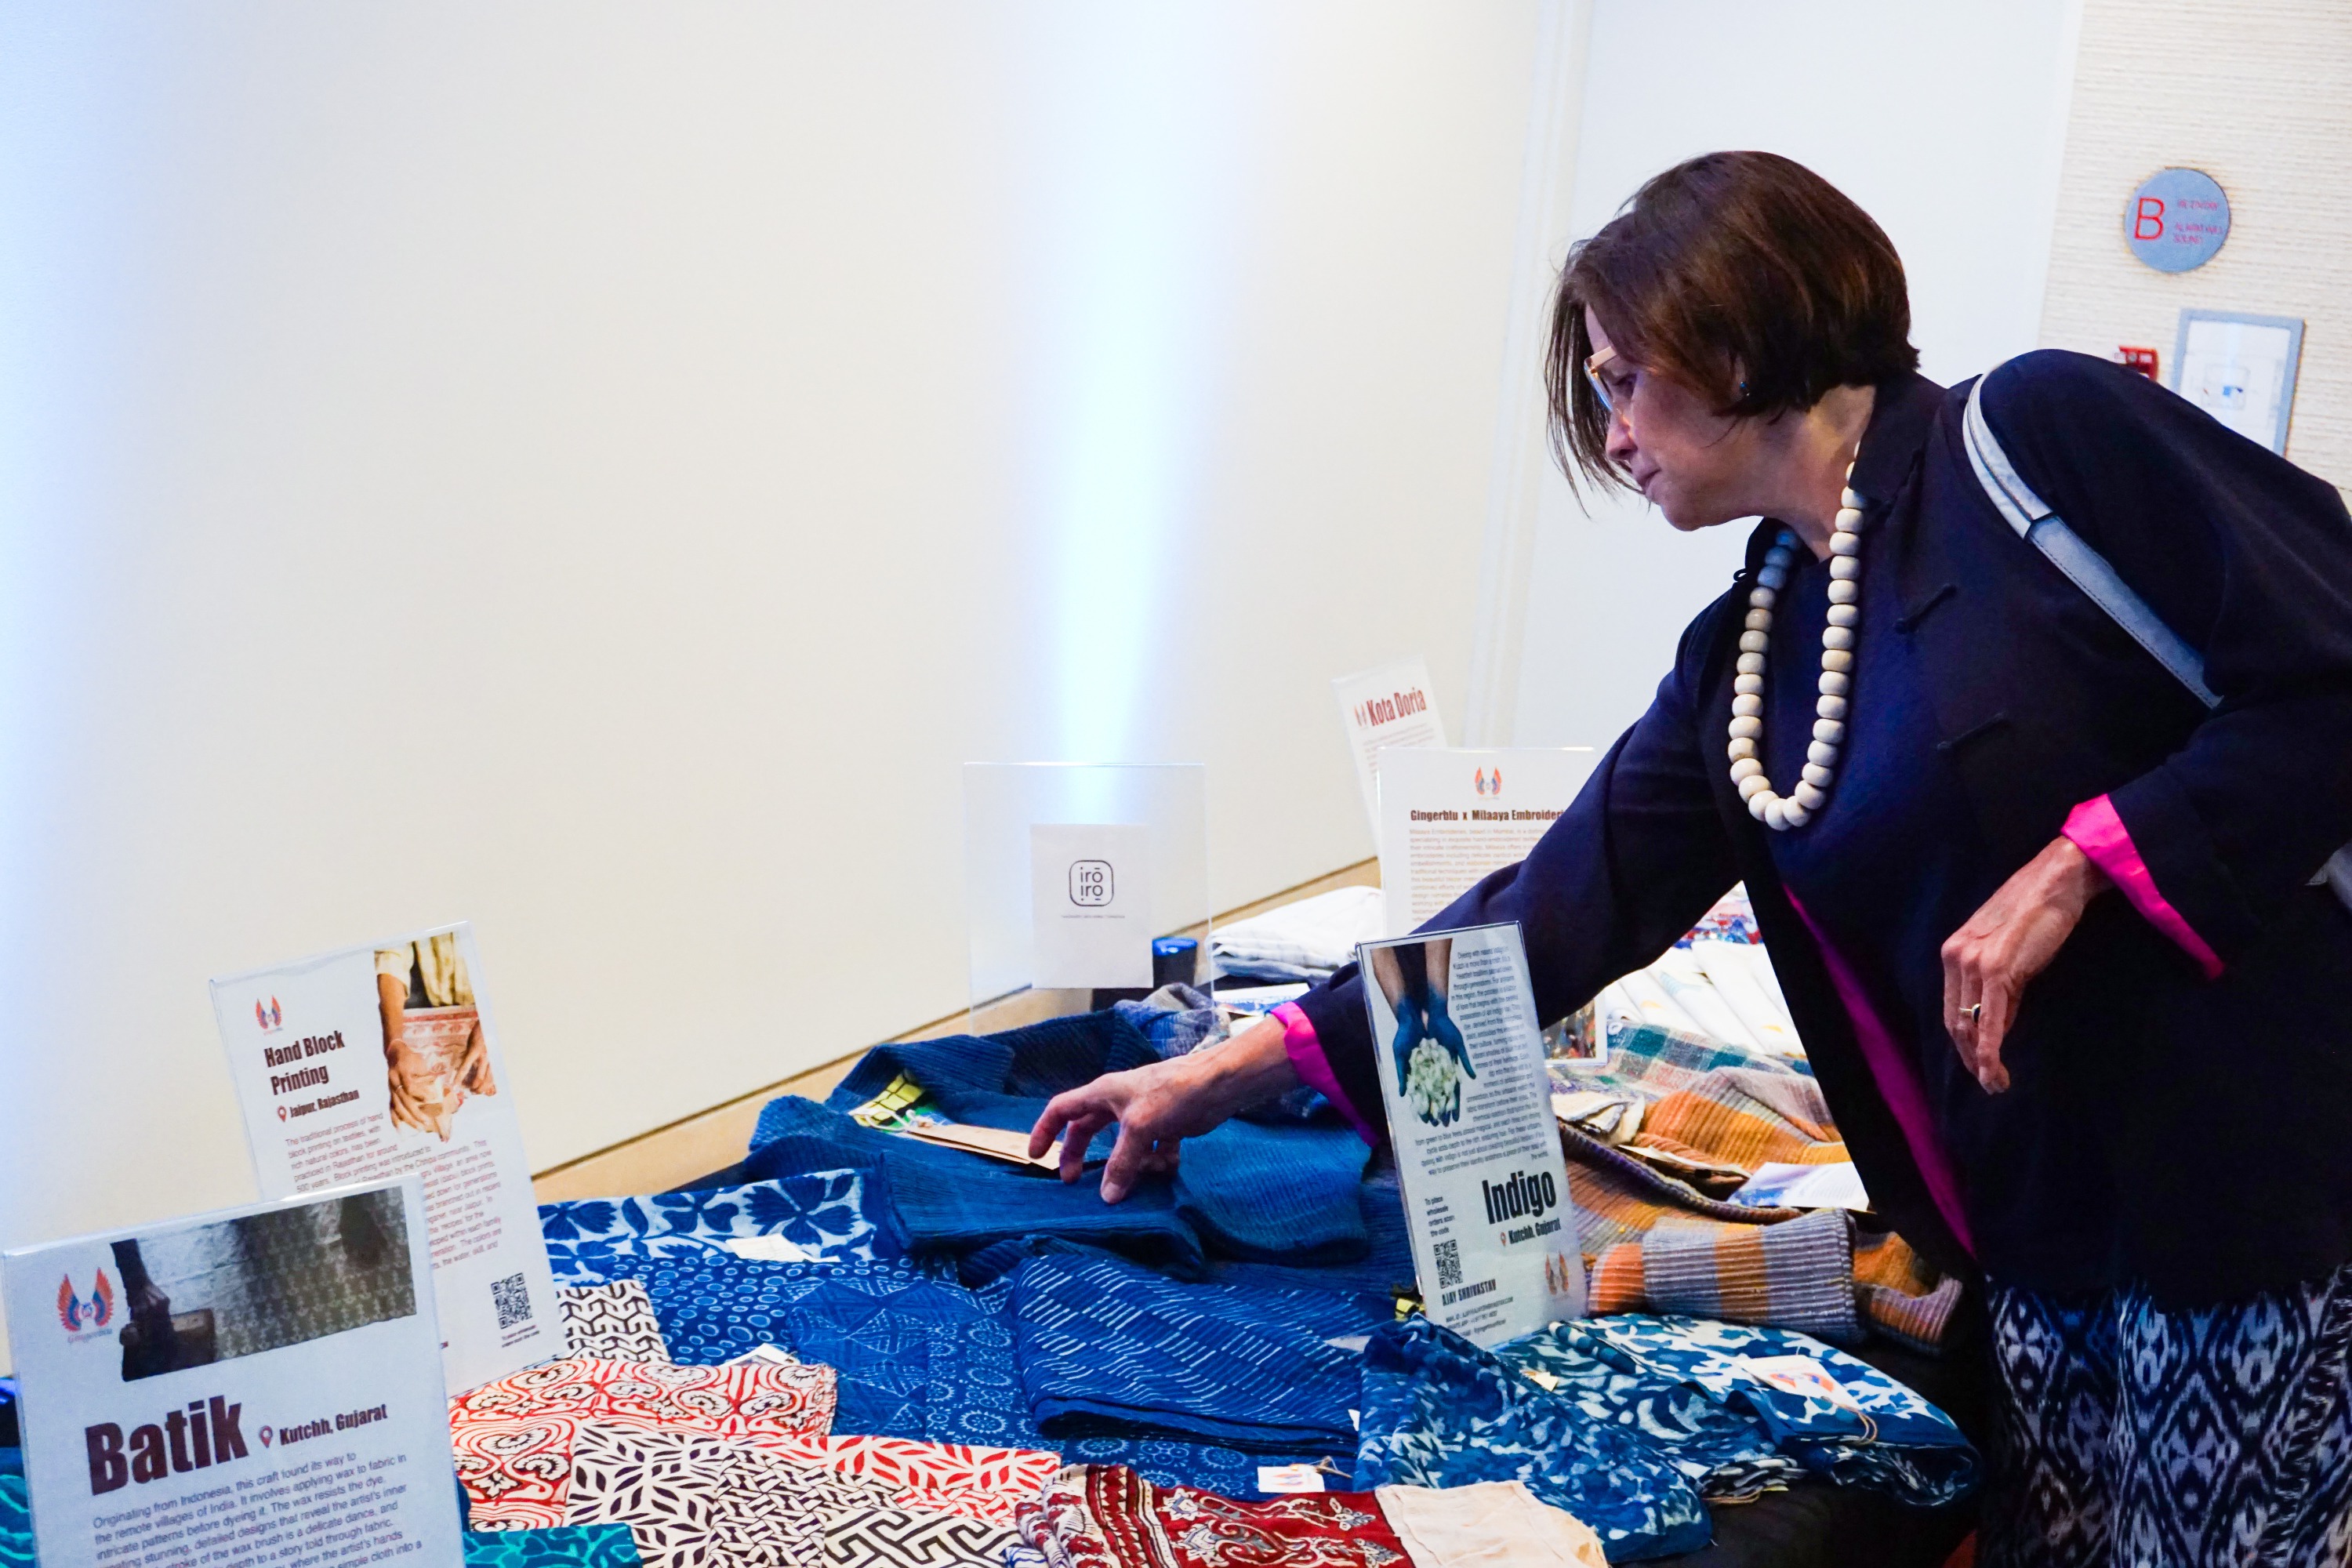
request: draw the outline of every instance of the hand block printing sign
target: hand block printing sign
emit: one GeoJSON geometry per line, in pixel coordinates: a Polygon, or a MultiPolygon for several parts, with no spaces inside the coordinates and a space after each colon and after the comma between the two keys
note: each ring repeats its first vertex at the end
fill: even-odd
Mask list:
{"type": "Polygon", "coordinates": [[[413,1177],[14,1251],[1,1258],[37,1551],[42,1568],[105,1568],[201,1563],[226,1567],[298,1560],[328,1567],[379,1562],[455,1564],[462,1553],[421,1183],[413,1177]]]}
{"type": "Polygon", "coordinates": [[[1038,824],[1031,826],[1033,944],[1032,985],[1043,988],[1130,988],[1152,984],[1150,868],[1150,828],[1136,825],[1038,824]]]}
{"type": "Polygon", "coordinates": [[[1486,1346],[1584,1312],[1585,1275],[1520,931],[1515,923],[1435,931],[1359,946],[1366,1001],[1424,1310],[1432,1320],[1486,1346]]]}
{"type": "Polygon", "coordinates": [[[215,1014],[246,1120],[258,1183],[265,1196],[279,1197],[415,1172],[425,1184],[433,1276],[451,1391],[458,1393],[563,1352],[562,1331],[517,1119],[470,927],[463,922],[211,982],[215,1014]]]}

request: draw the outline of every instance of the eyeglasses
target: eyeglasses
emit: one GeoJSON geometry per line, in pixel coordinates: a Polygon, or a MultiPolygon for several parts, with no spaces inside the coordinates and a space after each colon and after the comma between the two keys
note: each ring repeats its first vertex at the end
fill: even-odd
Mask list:
{"type": "Polygon", "coordinates": [[[1584,368],[1588,382],[1604,410],[1613,416],[1621,400],[1629,399],[1633,394],[1635,372],[1628,369],[1616,377],[1617,386],[1612,390],[1610,377],[1602,374],[1612,363],[1620,357],[1614,346],[1600,349],[1586,359],[1584,368]]]}

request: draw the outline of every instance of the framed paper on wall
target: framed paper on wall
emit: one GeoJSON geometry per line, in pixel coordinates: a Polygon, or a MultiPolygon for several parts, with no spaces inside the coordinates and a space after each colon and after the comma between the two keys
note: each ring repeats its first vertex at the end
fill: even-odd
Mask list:
{"type": "Polygon", "coordinates": [[[2286,447],[2305,327],[2303,319],[2184,308],[2179,316],[2171,388],[2231,428],[2282,454],[2286,447]]]}

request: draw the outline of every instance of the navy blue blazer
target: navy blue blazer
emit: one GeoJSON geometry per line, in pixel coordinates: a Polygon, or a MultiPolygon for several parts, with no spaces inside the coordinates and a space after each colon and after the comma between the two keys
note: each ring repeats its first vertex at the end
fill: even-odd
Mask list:
{"type": "MultiPolygon", "coordinates": [[[[2026,995],[2004,1051],[2011,1091],[1947,1094],[1936,1106],[1937,1131],[1961,1185],[1973,1258],[1940,1215],[1859,1047],[1818,945],[1778,880],[1767,839],[1730,784],[1724,744],[1746,595],[1778,525],[1760,525],[1730,590],[1692,622],[1651,708],[1609,751],[1574,805],[1522,862],[1490,875],[1428,924],[1428,930],[1516,921],[1524,931],[1539,1016],[1553,1021],[1667,949],[1733,882],[1743,879],[1815,1072],[1881,1215],[1946,1269],[2056,1294],[2143,1283],[2169,1306],[2218,1301],[2322,1275],[2352,1259],[2352,916],[2309,878],[2352,833],[2352,522],[2336,490],[2137,374],[2084,355],[2042,351],[2009,363],[1986,385],[1986,416],[2026,481],[2205,658],[2207,684],[2224,700],[2210,713],[2002,520],[1984,495],[1960,443],[1967,393],[1914,377],[1883,387],[1853,473],[1881,540],[1872,571],[1892,570],[1933,709],[1939,751],[1953,760],[1993,886],[2050,844],[2079,805],[2105,797],[2147,874],[2137,897],[2104,894],[2026,995]]],[[[1353,966],[1300,1001],[1341,1092],[1380,1124],[1376,1057],[1353,966]]]]}

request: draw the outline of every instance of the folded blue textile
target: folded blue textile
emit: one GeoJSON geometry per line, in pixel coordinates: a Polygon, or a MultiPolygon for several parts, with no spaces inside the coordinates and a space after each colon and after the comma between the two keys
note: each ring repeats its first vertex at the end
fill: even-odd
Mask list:
{"type": "Polygon", "coordinates": [[[1764,1465],[1778,1463],[1780,1484],[1809,1472],[1840,1484],[1872,1487],[1914,1506],[1935,1507],[1973,1492],[1979,1471],[1978,1454],[1947,1415],[1912,1390],[1865,1363],[1800,1332],[1685,1317],[1623,1314],[1561,1323],[1496,1348],[1496,1356],[1517,1371],[1540,1373],[1595,1420],[1612,1421],[1640,1432],[1713,1497],[1752,1493],[1764,1465]],[[1843,1397],[1803,1394],[1767,1383],[1741,1364],[1781,1357],[1803,1358],[1834,1382],[1843,1397]],[[1654,1415],[1671,1402],[1688,1413],[1689,1435],[1654,1415]],[[1709,1461],[1738,1472],[1728,1479],[1698,1467],[1709,1461]]]}
{"type": "Polygon", "coordinates": [[[1313,1463],[1345,1447],[1269,1458],[1215,1444],[1127,1437],[1091,1437],[1047,1443],[1031,1415],[1015,1363],[1007,1280],[976,1292],[901,1264],[840,1265],[674,1260],[624,1260],[615,1268],[645,1283],[674,1358],[683,1364],[716,1364],[766,1342],[836,1369],[839,1399],[833,1431],[953,1443],[1055,1449],[1072,1462],[1129,1466],[1158,1484],[1194,1486],[1234,1497],[1255,1497],[1255,1466],[1272,1462],[1313,1463]]]}
{"type": "Polygon", "coordinates": [[[1030,1235],[1057,1236],[1100,1246],[1185,1278],[1199,1278],[1206,1268],[1200,1236],[1176,1211],[1170,1182],[1161,1177],[1146,1180],[1119,1205],[1105,1205],[1099,1196],[1099,1170],[1066,1185],[1053,1174],[864,1127],[839,1111],[802,1099],[785,1097],[764,1107],[752,1151],[736,1169],[753,1178],[779,1175],[814,1161],[866,1166],[879,1173],[889,1205],[913,1257],[953,1257],[1030,1235]]]}
{"type": "MultiPolygon", "coordinates": [[[[1186,1143],[1173,1187],[1174,1211],[1197,1250],[1202,1243],[1223,1256],[1312,1266],[1361,1259],[1370,1246],[1358,1193],[1369,1152],[1357,1135],[1332,1118],[1313,1123],[1232,1121],[1186,1143]]],[[[826,1100],[829,1109],[847,1113],[887,1091],[903,1076],[918,1084],[946,1116],[975,1124],[1026,1132],[1052,1096],[1097,1077],[1160,1059],[1146,1033],[1114,1009],[1057,1019],[1010,1032],[883,1046],[869,1052],[826,1100]]],[[[1034,1183],[1034,1173],[1002,1164],[977,1178],[993,1182],[987,1205],[973,1205],[959,1195],[964,1176],[992,1162],[925,1144],[919,1156],[905,1147],[917,1141],[885,1134],[892,1142],[877,1152],[890,1165],[892,1194],[916,1250],[965,1251],[1021,1234],[1054,1234],[1108,1247],[1191,1277],[1200,1272],[1182,1247],[1164,1255],[1153,1225],[1094,1217],[1083,1236],[1066,1228],[1072,1213],[1066,1202],[1029,1197],[1004,1178],[1034,1183]],[[932,1178],[952,1173],[943,1192],[932,1178]],[[1121,1244],[1122,1235],[1148,1244],[1121,1244]]],[[[753,1150],[776,1138],[817,1130],[780,1111],[773,1121],[763,1112],[753,1150]]],[[[1149,1176],[1129,1199],[1158,1210],[1170,1184],[1149,1176]]],[[[1116,1136],[1108,1129],[1089,1147],[1090,1157],[1107,1158],[1116,1136]]]]}
{"type": "Polygon", "coordinates": [[[26,1479],[20,1468],[14,1473],[0,1473],[0,1568],[35,1568],[36,1562],[26,1479]]]}
{"type": "Polygon", "coordinates": [[[1349,1414],[1358,1398],[1357,1352],[1328,1343],[1331,1338],[1366,1334],[1391,1315],[1386,1300],[1328,1292],[1179,1284],[1110,1258],[1055,1252],[1026,1261],[1013,1275],[1012,1316],[1021,1381],[1039,1428],[1047,1437],[1154,1434],[1207,1440],[1253,1451],[1350,1450],[1355,1437],[1349,1414]]]}
{"type": "Polygon", "coordinates": [[[1461,1336],[1418,1316],[1375,1331],[1364,1352],[1355,1489],[1394,1484],[1444,1488],[1493,1480],[1521,1480],[1538,1498],[1570,1511],[1594,1530],[1612,1563],[1697,1551],[1712,1540],[1711,1518],[1696,1487],[1637,1433],[1611,1421],[1592,1421],[1572,1400],[1545,1389],[1461,1336]]]}
{"type": "Polygon", "coordinates": [[[628,1525],[620,1522],[592,1525],[493,1531],[467,1531],[463,1545],[465,1568],[641,1568],[642,1560],[628,1525]]]}
{"type": "Polygon", "coordinates": [[[540,1205],[541,1224],[551,1267],[559,1284],[593,1284],[604,1279],[604,1266],[616,1256],[685,1257],[724,1251],[728,1239],[774,1235],[824,1260],[869,1262],[905,1254],[886,1204],[859,1170],[839,1169],[793,1174],[751,1184],[604,1199],[573,1200],[540,1205]]]}

